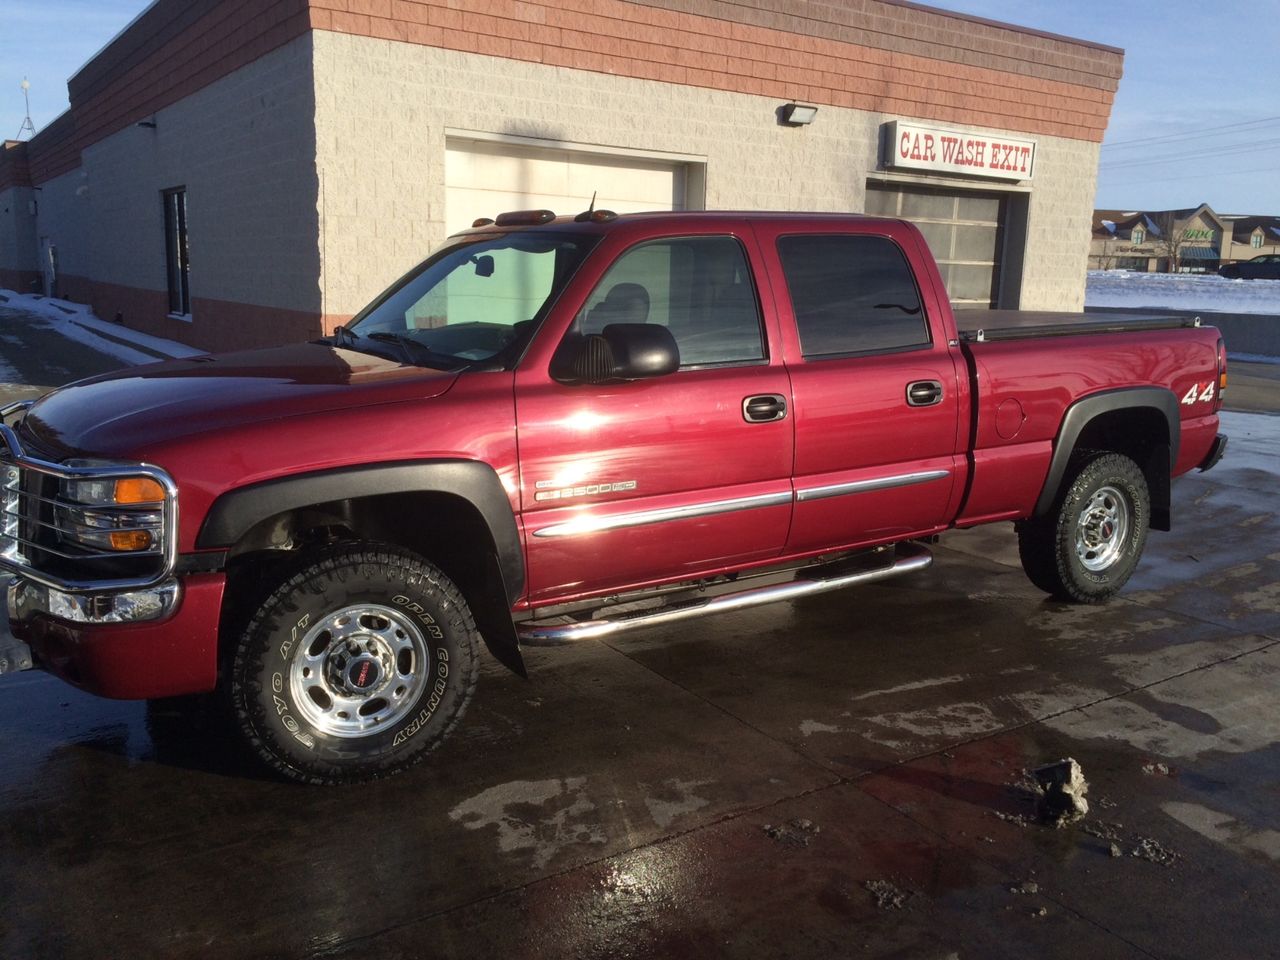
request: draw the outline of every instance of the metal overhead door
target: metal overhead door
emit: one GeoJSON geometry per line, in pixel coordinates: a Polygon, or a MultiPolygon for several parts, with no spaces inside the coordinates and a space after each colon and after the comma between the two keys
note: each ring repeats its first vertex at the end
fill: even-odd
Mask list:
{"type": "Polygon", "coordinates": [[[482,141],[450,140],[446,150],[446,225],[448,234],[469,227],[477,217],[495,217],[499,212],[524,209],[550,209],[559,214],[575,214],[587,209],[595,192],[597,207],[621,213],[654,210],[686,209],[687,164],[676,162],[482,141]]]}
{"type": "Polygon", "coordinates": [[[874,185],[868,184],[866,212],[870,214],[897,217],[911,221],[921,230],[938,264],[954,309],[997,307],[1007,207],[1004,194],[972,191],[950,192],[920,188],[874,185]]]}

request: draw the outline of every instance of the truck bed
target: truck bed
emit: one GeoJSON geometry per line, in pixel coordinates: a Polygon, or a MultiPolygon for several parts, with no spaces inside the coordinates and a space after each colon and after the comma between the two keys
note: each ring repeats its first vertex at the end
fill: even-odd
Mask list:
{"type": "Polygon", "coordinates": [[[988,342],[1101,333],[1124,333],[1151,330],[1201,327],[1200,317],[1160,315],[1133,315],[1119,316],[1112,314],[1006,310],[958,310],[954,315],[961,340],[967,342],[988,342]]]}

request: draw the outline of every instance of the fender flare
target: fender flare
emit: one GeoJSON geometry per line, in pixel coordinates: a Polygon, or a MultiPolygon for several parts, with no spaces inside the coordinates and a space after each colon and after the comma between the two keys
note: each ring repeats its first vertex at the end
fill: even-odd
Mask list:
{"type": "Polygon", "coordinates": [[[525,571],[520,534],[509,500],[496,471],[486,463],[455,458],[355,466],[282,477],[223,492],[213,503],[196,538],[196,549],[228,549],[259,522],[290,510],[338,500],[414,492],[451,494],[469,503],[479,512],[490,532],[509,607],[524,593],[525,571]]]}
{"type": "Polygon", "coordinates": [[[1089,395],[1073,403],[1065,413],[1056,438],[1048,473],[1032,515],[1037,518],[1048,513],[1057,497],[1080,435],[1088,424],[1101,415],[1125,409],[1152,408],[1163,414],[1168,425],[1169,443],[1169,468],[1170,474],[1177,462],[1180,443],[1180,409],[1178,399],[1170,390],[1160,387],[1134,387],[1109,390],[1089,395]]]}

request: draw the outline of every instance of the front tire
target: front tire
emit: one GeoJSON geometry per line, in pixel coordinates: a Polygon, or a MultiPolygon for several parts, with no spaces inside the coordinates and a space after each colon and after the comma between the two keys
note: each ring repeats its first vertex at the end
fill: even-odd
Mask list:
{"type": "Polygon", "coordinates": [[[1034,585],[1058,598],[1078,603],[1099,604],[1114,596],[1133,574],[1145,546],[1150,520],[1150,498],[1144,474],[1133,460],[1121,454],[1095,451],[1082,454],[1075,459],[1070,484],[1053,511],[1043,518],[1022,522],[1018,527],[1020,561],[1034,585]]]}
{"type": "Polygon", "coordinates": [[[477,677],[477,630],[460,591],[438,568],[413,553],[390,546],[347,543],[325,550],[283,581],[267,597],[236,642],[228,684],[231,706],[243,736],[262,760],[286,778],[316,784],[355,782],[393,775],[420,760],[446,737],[461,717],[473,693],[477,677]]]}

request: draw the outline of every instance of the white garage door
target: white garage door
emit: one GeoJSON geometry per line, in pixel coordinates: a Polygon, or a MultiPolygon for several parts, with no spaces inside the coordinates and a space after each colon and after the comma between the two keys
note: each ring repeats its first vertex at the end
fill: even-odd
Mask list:
{"type": "Polygon", "coordinates": [[[899,217],[912,221],[922,232],[937,262],[954,309],[989,308],[997,306],[1004,231],[1007,218],[1005,195],[970,191],[945,192],[941,190],[868,184],[866,206],[867,214],[899,217]]]}
{"type": "Polygon", "coordinates": [[[448,234],[470,227],[475,218],[496,216],[499,212],[527,209],[550,209],[561,215],[586,211],[595,191],[596,207],[621,213],[686,208],[687,164],[674,162],[475,141],[449,141],[446,153],[446,225],[448,234]]]}

